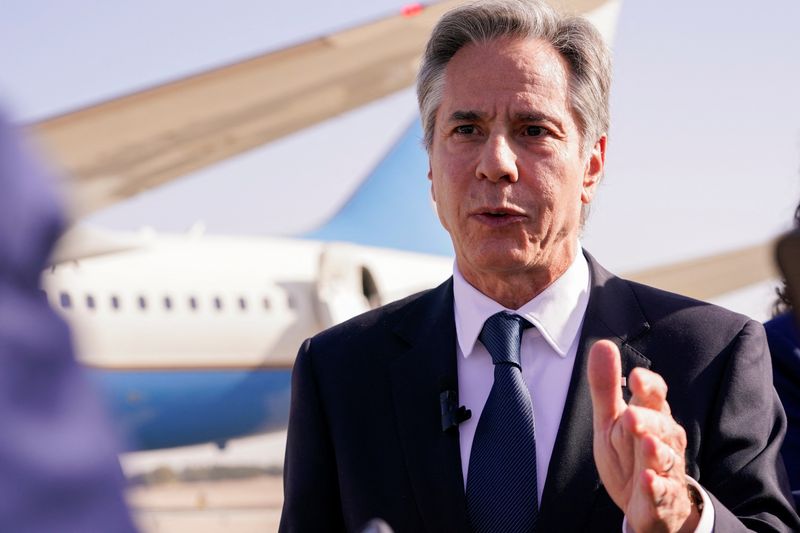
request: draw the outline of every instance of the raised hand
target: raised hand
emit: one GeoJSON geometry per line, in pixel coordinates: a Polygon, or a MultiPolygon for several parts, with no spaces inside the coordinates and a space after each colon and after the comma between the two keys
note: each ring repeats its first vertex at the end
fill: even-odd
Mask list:
{"type": "Polygon", "coordinates": [[[624,512],[632,529],[639,533],[654,531],[693,531],[699,520],[699,513],[691,504],[687,487],[685,463],[686,434],[682,427],[672,418],[669,405],[666,400],[667,387],[660,375],[639,367],[629,375],[628,386],[632,394],[630,404],[625,403],[622,396],[620,355],[617,347],[612,342],[604,340],[594,344],[589,352],[588,373],[593,406],[594,458],[602,481],[611,498],[624,512]]]}

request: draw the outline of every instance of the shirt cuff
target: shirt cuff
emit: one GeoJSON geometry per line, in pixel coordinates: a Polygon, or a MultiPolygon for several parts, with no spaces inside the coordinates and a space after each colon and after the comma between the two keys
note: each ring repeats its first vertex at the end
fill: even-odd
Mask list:
{"type": "Polygon", "coordinates": [[[715,514],[713,504],[708,494],[696,480],[686,475],[687,483],[695,488],[702,498],[702,509],[700,519],[694,533],[712,533],[715,520],[715,514]]]}
{"type": "MultiPolygon", "coordinates": [[[[702,509],[700,519],[694,533],[713,533],[713,527],[715,518],[715,514],[712,502],[709,496],[699,483],[689,476],[686,476],[687,483],[697,490],[702,499],[702,509]]],[[[622,526],[622,533],[632,533],[632,530],[628,528],[627,516],[625,515],[622,526]]]]}

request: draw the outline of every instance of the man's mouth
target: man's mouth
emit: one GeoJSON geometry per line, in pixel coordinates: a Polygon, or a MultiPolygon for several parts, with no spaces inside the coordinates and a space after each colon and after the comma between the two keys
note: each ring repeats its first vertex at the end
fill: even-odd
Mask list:
{"type": "Polygon", "coordinates": [[[526,217],[525,213],[521,210],[510,208],[493,208],[481,208],[473,211],[472,216],[481,222],[493,225],[518,222],[524,220],[526,217]]]}

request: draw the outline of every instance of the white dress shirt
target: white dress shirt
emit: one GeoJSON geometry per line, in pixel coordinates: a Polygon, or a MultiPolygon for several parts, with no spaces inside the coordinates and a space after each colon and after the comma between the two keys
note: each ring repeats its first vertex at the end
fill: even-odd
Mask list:
{"type": "MultiPolygon", "coordinates": [[[[457,361],[459,403],[472,411],[472,417],[459,425],[460,448],[463,478],[466,487],[470,454],[476,428],[494,381],[494,367],[491,356],[478,338],[486,320],[495,313],[506,311],[522,316],[535,326],[524,331],[521,343],[521,359],[522,375],[531,395],[535,424],[537,475],[537,492],[540,503],[556,436],[561,422],[583,322],[589,299],[590,275],[588,264],[577,243],[575,258],[564,274],[538,295],[518,309],[507,309],[479,291],[464,279],[455,262],[453,275],[454,307],[458,354],[457,361]]],[[[710,532],[713,526],[714,513],[710,498],[694,480],[690,480],[700,491],[705,504],[697,533],[710,532]]]]}
{"type": "Polygon", "coordinates": [[[463,478],[466,486],[471,448],[476,428],[494,381],[494,367],[491,356],[478,338],[484,323],[493,314],[506,310],[524,317],[535,327],[524,330],[521,345],[521,364],[523,377],[531,395],[535,423],[538,496],[540,501],[555,440],[565,403],[578,345],[582,323],[588,302],[590,276],[586,260],[582,253],[577,253],[574,261],[563,275],[537,296],[517,310],[507,309],[480,292],[466,281],[455,265],[453,279],[455,320],[458,345],[457,367],[459,403],[472,411],[472,418],[459,425],[460,446],[463,478]]]}

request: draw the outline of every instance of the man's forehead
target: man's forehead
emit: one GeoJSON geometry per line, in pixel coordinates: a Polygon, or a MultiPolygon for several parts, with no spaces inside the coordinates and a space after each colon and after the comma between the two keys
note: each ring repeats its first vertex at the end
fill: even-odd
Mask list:
{"type": "Polygon", "coordinates": [[[504,38],[481,43],[471,43],[461,48],[451,60],[446,69],[440,110],[448,114],[457,111],[491,112],[495,105],[509,106],[516,115],[531,112],[545,103],[554,104],[566,103],[568,84],[566,65],[559,53],[547,42],[537,39],[515,39],[504,38]]]}
{"type": "Polygon", "coordinates": [[[516,38],[504,37],[481,42],[469,43],[460,48],[449,61],[445,69],[445,75],[457,78],[472,77],[483,77],[497,73],[507,77],[514,71],[523,72],[535,80],[539,78],[546,79],[556,79],[564,77],[568,70],[567,62],[551,44],[541,39],[531,38],[516,38]]]}

